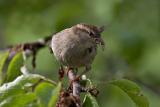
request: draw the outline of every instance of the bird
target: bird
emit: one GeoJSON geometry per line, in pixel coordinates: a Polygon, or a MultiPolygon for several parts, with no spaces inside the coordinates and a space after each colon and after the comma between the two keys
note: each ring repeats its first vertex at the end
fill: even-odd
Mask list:
{"type": "Polygon", "coordinates": [[[51,48],[55,57],[60,64],[67,67],[68,68],[77,69],[81,67],[84,67],[84,69],[80,75],[77,77],[80,77],[87,72],[91,70],[91,65],[93,62],[97,53],[97,49],[98,45],[104,47],[105,44],[103,38],[102,40],[101,34],[104,30],[104,26],[101,26],[101,27],[90,24],[84,23],[80,23],[78,24],[71,26],[73,27],[67,28],[55,34],[53,34],[51,42],[51,48]]]}

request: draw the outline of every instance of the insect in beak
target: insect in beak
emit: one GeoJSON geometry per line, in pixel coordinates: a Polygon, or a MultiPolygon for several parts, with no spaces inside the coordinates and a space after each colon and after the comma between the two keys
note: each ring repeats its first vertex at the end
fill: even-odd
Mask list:
{"type": "Polygon", "coordinates": [[[102,46],[102,50],[104,51],[105,45],[104,40],[101,38],[95,38],[96,45],[97,44],[101,46],[102,46]]]}

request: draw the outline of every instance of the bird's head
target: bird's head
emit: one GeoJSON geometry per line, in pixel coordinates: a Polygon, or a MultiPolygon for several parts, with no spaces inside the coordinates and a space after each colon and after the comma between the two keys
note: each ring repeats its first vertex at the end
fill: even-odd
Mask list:
{"type": "Polygon", "coordinates": [[[77,28],[77,29],[83,31],[81,32],[86,32],[89,36],[95,40],[96,44],[100,44],[100,45],[104,46],[105,44],[102,38],[101,39],[101,34],[104,30],[104,26],[99,27],[97,26],[92,25],[84,23],[81,23],[74,26],[77,28]]]}

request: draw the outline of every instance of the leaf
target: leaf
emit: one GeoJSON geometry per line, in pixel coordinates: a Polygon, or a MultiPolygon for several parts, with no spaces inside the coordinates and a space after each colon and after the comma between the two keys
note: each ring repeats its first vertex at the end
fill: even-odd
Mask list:
{"type": "Polygon", "coordinates": [[[33,93],[28,93],[26,94],[15,95],[10,97],[9,97],[0,103],[0,107],[24,107],[29,103],[34,102],[32,101],[36,100],[36,95],[33,93]]]}
{"type": "Polygon", "coordinates": [[[38,83],[40,80],[40,79],[44,78],[42,76],[35,74],[30,74],[26,75],[22,75],[18,77],[12,82],[4,84],[0,87],[0,102],[5,99],[9,97],[10,96],[16,95],[19,94],[23,94],[27,91],[30,90],[30,87],[38,83]]]}
{"type": "Polygon", "coordinates": [[[39,103],[37,101],[35,102],[36,101],[32,102],[26,105],[25,107],[41,107],[41,105],[39,105],[39,103]]]}
{"type": "Polygon", "coordinates": [[[82,107],[99,107],[99,106],[94,96],[93,96],[89,93],[88,92],[85,96],[82,107]]]}
{"type": "Polygon", "coordinates": [[[3,76],[3,69],[6,61],[9,55],[9,52],[7,51],[8,52],[4,52],[0,53],[0,86],[2,84],[3,76]]]}
{"type": "Polygon", "coordinates": [[[137,94],[129,92],[127,93],[136,104],[138,107],[149,107],[149,103],[147,97],[142,94],[137,94]]]}
{"type": "Polygon", "coordinates": [[[114,80],[110,82],[111,84],[117,86],[118,87],[126,93],[138,107],[149,107],[149,103],[147,98],[141,93],[141,90],[137,84],[129,80],[125,79],[122,79],[118,80],[114,80]]]}
{"type": "Polygon", "coordinates": [[[48,104],[48,107],[55,107],[56,105],[56,103],[59,97],[61,89],[61,84],[60,82],[54,90],[52,90],[52,95],[50,100],[48,104]]]}
{"type": "Polygon", "coordinates": [[[1,73],[6,60],[7,60],[8,56],[9,56],[9,52],[8,51],[6,52],[1,52],[0,55],[0,73],[1,73]]]}
{"type": "Polygon", "coordinates": [[[18,76],[21,74],[20,68],[24,65],[23,64],[24,61],[22,52],[17,53],[15,56],[14,56],[9,64],[6,74],[6,77],[5,82],[9,82],[13,80],[18,76]]]}
{"type": "Polygon", "coordinates": [[[37,97],[40,101],[40,103],[41,107],[47,107],[49,101],[52,96],[52,90],[56,87],[52,84],[43,82],[44,83],[40,83],[35,89],[35,92],[37,96],[37,97]]]}

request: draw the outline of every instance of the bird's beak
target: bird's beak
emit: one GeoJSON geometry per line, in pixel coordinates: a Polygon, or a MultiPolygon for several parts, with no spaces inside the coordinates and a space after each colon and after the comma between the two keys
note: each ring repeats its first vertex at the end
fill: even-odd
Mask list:
{"type": "Polygon", "coordinates": [[[102,50],[104,50],[105,46],[105,44],[104,40],[100,37],[101,38],[97,38],[95,39],[96,43],[101,45],[102,46],[102,50]]]}
{"type": "Polygon", "coordinates": [[[106,26],[102,26],[100,27],[99,28],[99,33],[102,33],[104,31],[105,27],[106,26]]]}
{"type": "MultiPolygon", "coordinates": [[[[98,41],[98,44],[100,44],[102,48],[103,51],[105,47],[105,42],[104,41],[101,37],[101,35],[99,35],[99,37],[97,41],[98,41]]],[[[99,33],[102,33],[104,31],[105,27],[106,26],[102,26],[100,27],[99,28],[99,33]]]]}

